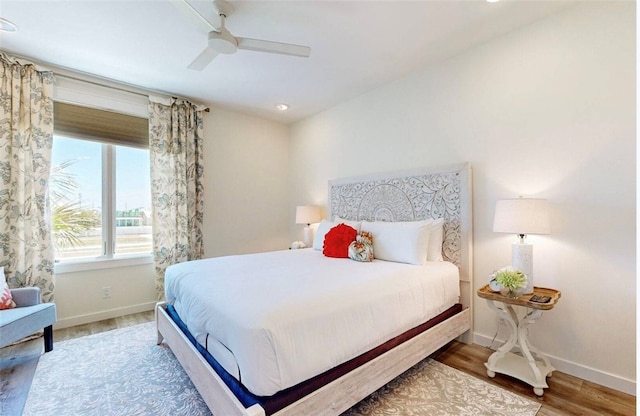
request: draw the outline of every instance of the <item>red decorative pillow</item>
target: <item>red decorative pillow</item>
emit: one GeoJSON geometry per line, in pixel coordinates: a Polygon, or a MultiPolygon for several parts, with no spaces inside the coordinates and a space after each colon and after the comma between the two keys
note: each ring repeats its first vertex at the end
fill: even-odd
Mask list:
{"type": "Polygon", "coordinates": [[[356,240],[357,232],[354,228],[342,223],[330,229],[325,236],[323,250],[323,254],[328,257],[343,258],[348,258],[349,256],[348,252],[350,243],[356,240]]]}
{"type": "Polygon", "coordinates": [[[10,289],[5,279],[3,268],[0,267],[0,310],[13,308],[17,306],[16,305],[12,297],[10,289]]]}

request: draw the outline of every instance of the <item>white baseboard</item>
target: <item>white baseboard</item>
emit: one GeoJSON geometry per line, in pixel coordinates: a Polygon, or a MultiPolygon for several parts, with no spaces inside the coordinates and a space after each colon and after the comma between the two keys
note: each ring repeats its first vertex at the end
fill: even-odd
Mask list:
{"type": "Polygon", "coordinates": [[[123,316],[131,314],[155,310],[154,309],[157,302],[150,302],[146,303],[103,311],[91,314],[76,316],[58,320],[54,325],[54,329],[60,329],[80,325],[123,316]]]}
{"type": "MultiPolygon", "coordinates": [[[[547,355],[553,365],[558,371],[604,386],[635,396],[636,396],[636,382],[622,377],[598,370],[576,363],[550,355],[547,355]]],[[[492,342],[492,338],[474,332],[473,343],[487,347],[491,346],[492,342]]],[[[500,346],[506,341],[496,338],[493,342],[494,346],[500,346]]]]}

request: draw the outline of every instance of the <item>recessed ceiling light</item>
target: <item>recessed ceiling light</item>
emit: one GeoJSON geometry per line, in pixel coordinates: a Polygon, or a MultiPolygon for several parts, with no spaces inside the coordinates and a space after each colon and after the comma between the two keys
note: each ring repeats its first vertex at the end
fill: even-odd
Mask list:
{"type": "Polygon", "coordinates": [[[17,26],[12,22],[4,18],[0,17],[0,31],[12,32],[16,32],[17,30],[17,26]]]}
{"type": "Polygon", "coordinates": [[[486,0],[486,2],[493,3],[499,2],[501,0],[486,0]]]}
{"type": "Polygon", "coordinates": [[[276,109],[279,111],[285,111],[290,107],[287,104],[281,103],[276,105],[276,109]]]}

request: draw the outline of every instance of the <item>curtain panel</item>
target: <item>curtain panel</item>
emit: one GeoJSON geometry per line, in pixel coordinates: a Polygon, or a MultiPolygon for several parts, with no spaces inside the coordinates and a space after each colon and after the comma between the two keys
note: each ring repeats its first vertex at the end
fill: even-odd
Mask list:
{"type": "Polygon", "coordinates": [[[8,284],[12,287],[36,286],[41,288],[42,301],[52,302],[54,293],[53,262],[54,256],[48,199],[48,187],[51,164],[51,153],[53,137],[53,73],[31,64],[0,53],[0,260],[0,267],[4,267],[8,284]]]}
{"type": "Polygon", "coordinates": [[[183,100],[172,99],[168,102],[157,102],[152,99],[149,104],[149,144],[151,164],[151,180],[153,227],[153,246],[156,275],[156,290],[160,300],[164,295],[164,272],[168,266],[184,261],[200,259],[203,255],[202,223],[203,219],[203,165],[202,161],[203,119],[203,110],[195,105],[183,100]]]}

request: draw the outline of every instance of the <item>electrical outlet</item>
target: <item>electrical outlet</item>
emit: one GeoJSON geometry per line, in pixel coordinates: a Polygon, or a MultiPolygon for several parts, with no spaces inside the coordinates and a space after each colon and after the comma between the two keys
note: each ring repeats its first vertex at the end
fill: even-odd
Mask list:
{"type": "Polygon", "coordinates": [[[111,296],[111,287],[103,287],[102,290],[102,298],[105,299],[110,298],[111,296]]]}

